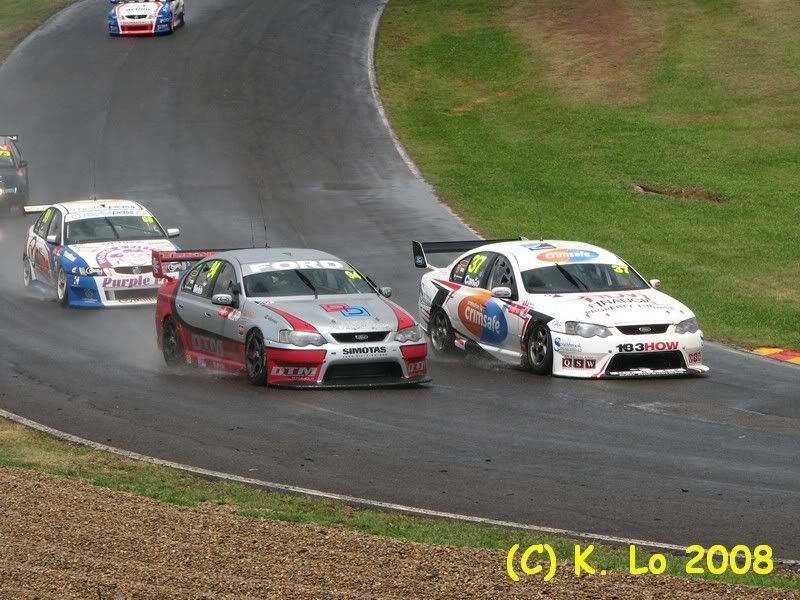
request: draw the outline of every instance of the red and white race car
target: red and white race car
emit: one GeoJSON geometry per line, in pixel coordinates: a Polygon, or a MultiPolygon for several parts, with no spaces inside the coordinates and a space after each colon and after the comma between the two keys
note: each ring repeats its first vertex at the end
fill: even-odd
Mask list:
{"type": "Polygon", "coordinates": [[[110,36],[147,35],[155,35],[171,33],[179,27],[185,24],[184,0],[155,1],[141,0],[110,0],[114,6],[108,16],[108,28],[110,36]]]}

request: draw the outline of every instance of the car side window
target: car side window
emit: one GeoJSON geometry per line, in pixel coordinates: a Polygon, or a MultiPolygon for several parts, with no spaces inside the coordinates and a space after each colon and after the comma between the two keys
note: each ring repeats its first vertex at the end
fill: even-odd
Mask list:
{"type": "Polygon", "coordinates": [[[235,270],[232,264],[224,262],[217,278],[213,289],[212,296],[218,294],[232,294],[233,287],[237,282],[237,278],[235,270]]]}
{"type": "Polygon", "coordinates": [[[456,264],[451,273],[450,280],[456,283],[463,284],[465,274],[471,258],[471,255],[462,259],[456,264]]]}
{"type": "Polygon", "coordinates": [[[517,289],[514,275],[510,260],[506,256],[499,254],[495,262],[489,279],[490,283],[488,287],[492,289],[496,287],[507,287],[511,289],[513,299],[517,299],[517,289]]]}
{"type": "Polygon", "coordinates": [[[196,277],[194,280],[190,290],[186,289],[191,276],[191,272],[184,285],[184,290],[188,291],[194,295],[206,298],[210,298],[217,277],[220,271],[224,261],[218,260],[213,260],[202,264],[196,277]]]}
{"type": "Polygon", "coordinates": [[[51,219],[55,210],[54,208],[50,207],[45,210],[45,211],[39,218],[34,228],[34,233],[39,236],[44,238],[49,227],[51,219]]]}
{"type": "Polygon", "coordinates": [[[477,288],[485,286],[486,275],[496,253],[488,252],[480,252],[470,256],[467,264],[465,273],[463,277],[463,285],[477,288]]]}
{"type": "Polygon", "coordinates": [[[47,232],[47,236],[56,235],[56,243],[61,244],[62,221],[62,216],[60,211],[55,210],[53,215],[50,220],[50,226],[47,232]]]}
{"type": "Polygon", "coordinates": [[[12,140],[9,145],[10,145],[12,155],[15,166],[18,166],[21,160],[21,154],[18,148],[12,140]]]}

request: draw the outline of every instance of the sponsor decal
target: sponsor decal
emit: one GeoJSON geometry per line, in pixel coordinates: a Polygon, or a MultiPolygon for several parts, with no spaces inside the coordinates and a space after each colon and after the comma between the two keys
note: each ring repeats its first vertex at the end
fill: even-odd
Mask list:
{"type": "Polygon", "coordinates": [[[191,345],[194,350],[208,354],[223,356],[224,354],[224,346],[222,341],[220,340],[197,334],[191,334],[191,345]]]}
{"type": "Polygon", "coordinates": [[[348,348],[344,348],[341,353],[345,356],[353,356],[374,355],[378,355],[387,353],[387,348],[384,346],[378,346],[374,347],[368,347],[348,348]]]}
{"type": "Polygon", "coordinates": [[[70,261],[74,262],[77,258],[76,256],[67,250],[64,250],[63,255],[63,257],[70,261]]]}
{"type": "Polygon", "coordinates": [[[99,251],[96,257],[96,261],[99,268],[112,268],[133,265],[142,265],[151,263],[152,259],[152,248],[143,246],[116,246],[99,251]]]}
{"type": "Polygon", "coordinates": [[[688,357],[689,363],[694,364],[698,364],[702,363],[702,352],[698,351],[693,353],[688,353],[688,357]]]}
{"type": "Polygon", "coordinates": [[[238,328],[238,331],[239,335],[244,335],[245,331],[245,326],[242,324],[240,324],[238,328]]]}
{"type": "Polygon", "coordinates": [[[316,378],[318,371],[318,367],[298,367],[272,366],[271,375],[280,377],[295,378],[316,378]]]}
{"type": "Polygon", "coordinates": [[[275,270],[313,269],[345,269],[345,265],[341,262],[328,260],[310,260],[304,261],[279,261],[245,265],[243,269],[246,274],[258,273],[275,270]]]}
{"type": "Polygon", "coordinates": [[[154,287],[159,283],[154,277],[139,275],[141,276],[130,278],[123,278],[103,277],[101,284],[101,288],[110,288],[114,289],[121,288],[154,287]]]}
{"type": "Polygon", "coordinates": [[[425,360],[420,361],[407,361],[407,365],[408,377],[418,377],[427,374],[427,365],[425,360]]]}
{"type": "Polygon", "coordinates": [[[616,347],[619,352],[646,352],[655,351],[674,350],[678,349],[679,342],[675,341],[665,342],[667,341],[661,341],[657,342],[646,342],[634,344],[630,343],[626,344],[618,344],[616,347]]]}
{"type": "Polygon", "coordinates": [[[230,306],[221,306],[218,312],[218,317],[226,319],[232,321],[237,321],[241,318],[242,314],[240,311],[230,306]]]}
{"type": "Polygon", "coordinates": [[[492,298],[489,293],[469,295],[459,303],[458,310],[459,318],[469,332],[481,341],[492,344],[498,344],[507,338],[508,332],[508,325],[502,309],[502,304],[492,298]]]}
{"type": "Polygon", "coordinates": [[[564,340],[559,336],[553,337],[553,347],[556,352],[569,353],[579,353],[583,352],[581,344],[570,340],[564,340]]]}
{"type": "Polygon", "coordinates": [[[521,317],[526,317],[528,314],[528,307],[524,305],[516,303],[513,303],[507,306],[507,311],[509,314],[521,317]]]}
{"type": "Polygon", "coordinates": [[[536,255],[537,259],[544,262],[563,263],[573,263],[590,261],[598,257],[599,253],[589,250],[565,248],[557,248],[542,252],[536,255]]]}
{"type": "Polygon", "coordinates": [[[625,293],[605,293],[582,296],[576,299],[578,301],[587,302],[585,316],[588,317],[596,313],[604,313],[620,309],[625,309],[634,307],[640,309],[669,311],[674,309],[668,305],[657,302],[644,293],[632,292],[625,293]]]}
{"type": "Polygon", "coordinates": [[[563,358],[562,361],[562,368],[587,369],[596,369],[596,359],[563,358]]]}
{"type": "Polygon", "coordinates": [[[346,317],[356,317],[369,316],[369,313],[365,307],[352,307],[346,304],[322,304],[321,307],[327,312],[338,312],[346,317]]]}

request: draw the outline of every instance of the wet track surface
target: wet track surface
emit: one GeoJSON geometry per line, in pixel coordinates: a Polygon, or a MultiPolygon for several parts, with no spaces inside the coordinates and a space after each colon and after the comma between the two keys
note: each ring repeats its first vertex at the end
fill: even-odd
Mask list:
{"type": "MultiPolygon", "coordinates": [[[[417,389],[340,392],[255,389],[236,378],[167,371],[155,346],[152,310],[66,311],[22,287],[20,258],[27,218],[0,219],[0,265],[5,276],[0,296],[6,314],[0,325],[0,407],[53,427],[100,442],[167,459],[268,480],[440,510],[676,543],[771,543],[777,556],[800,559],[800,368],[710,345],[705,353],[713,375],[702,379],[585,382],[536,377],[521,371],[456,358],[432,361],[433,385],[417,389]]],[[[31,204],[90,196],[95,163],[98,196],[142,199],[167,226],[181,226],[183,247],[230,247],[264,243],[263,213],[270,245],[309,245],[349,257],[383,285],[393,285],[398,302],[413,310],[419,275],[411,265],[410,239],[459,239],[470,235],[405,167],[382,124],[371,94],[367,67],[369,35],[380,1],[280,0],[194,0],[187,9],[187,27],[169,38],[109,39],[104,33],[106,2],[90,0],[65,11],[22,45],[0,69],[0,130],[19,134],[31,168],[31,204]]]]}

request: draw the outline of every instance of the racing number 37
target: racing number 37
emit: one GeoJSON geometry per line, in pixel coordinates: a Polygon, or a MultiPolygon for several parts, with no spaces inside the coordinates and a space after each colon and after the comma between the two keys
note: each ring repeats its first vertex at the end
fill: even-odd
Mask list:
{"type": "Polygon", "coordinates": [[[472,259],[467,269],[467,273],[474,273],[478,272],[487,259],[487,255],[477,254],[472,259]]]}

